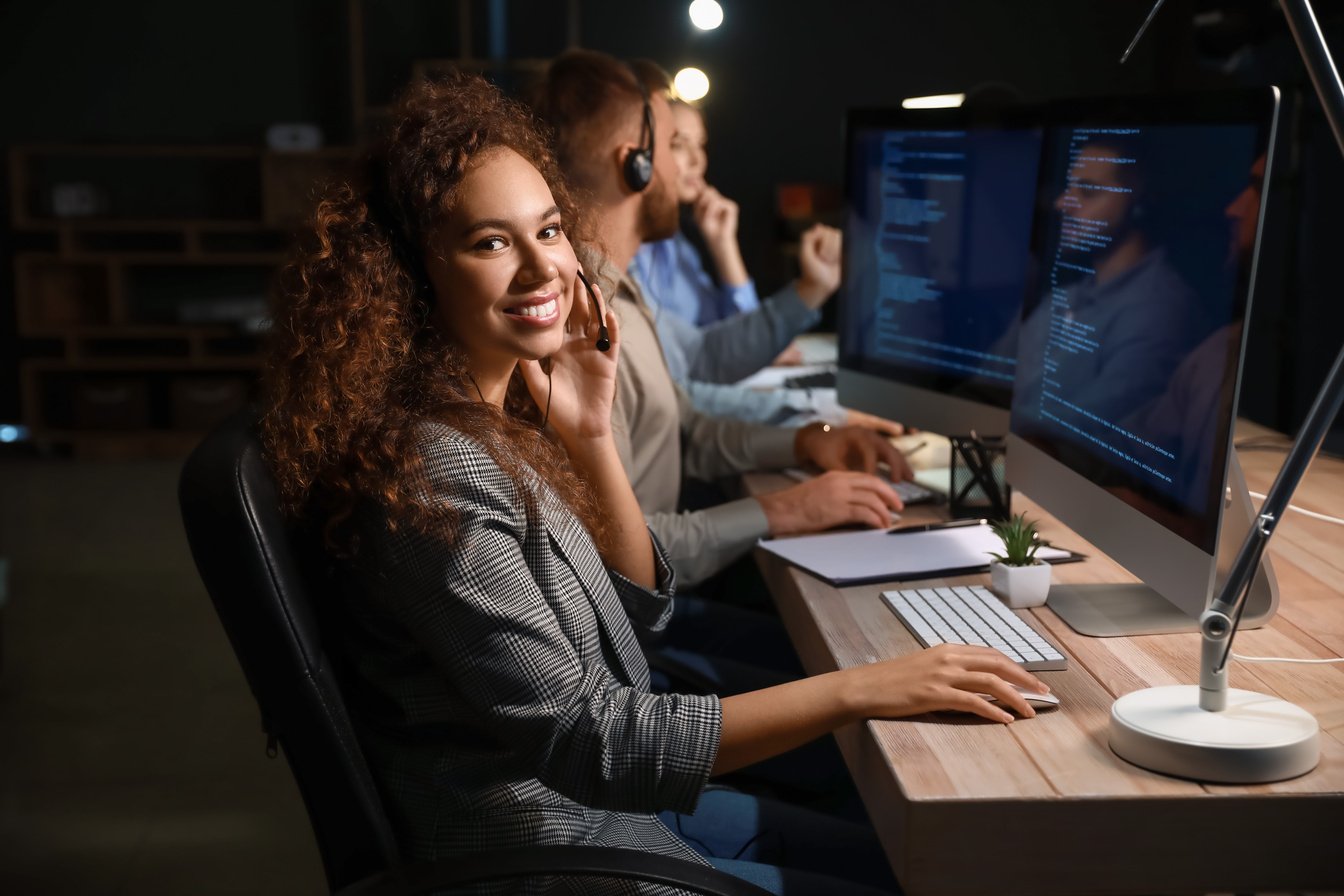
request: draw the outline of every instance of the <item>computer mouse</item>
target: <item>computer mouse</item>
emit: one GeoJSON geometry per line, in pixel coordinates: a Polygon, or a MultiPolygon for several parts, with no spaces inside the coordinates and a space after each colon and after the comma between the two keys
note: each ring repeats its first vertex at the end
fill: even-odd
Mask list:
{"type": "MultiPolygon", "coordinates": [[[[1057,708],[1060,704],[1059,698],[1052,693],[1041,693],[1029,691],[1019,687],[1013,686],[1025,699],[1029,706],[1039,711],[1057,708]]],[[[987,695],[985,697],[988,702],[997,703],[999,699],[995,696],[987,695]]]]}

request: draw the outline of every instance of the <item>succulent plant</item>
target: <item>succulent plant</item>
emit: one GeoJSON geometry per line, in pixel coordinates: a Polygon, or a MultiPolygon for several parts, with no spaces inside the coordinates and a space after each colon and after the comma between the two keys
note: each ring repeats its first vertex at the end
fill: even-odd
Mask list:
{"type": "Polygon", "coordinates": [[[1004,546],[1004,553],[1000,554],[991,552],[991,556],[1000,563],[1009,566],[1028,566],[1036,564],[1035,554],[1041,545],[1037,538],[1037,525],[1035,521],[1028,521],[1022,512],[1008,519],[997,521],[991,524],[991,529],[1000,539],[1004,546]]]}

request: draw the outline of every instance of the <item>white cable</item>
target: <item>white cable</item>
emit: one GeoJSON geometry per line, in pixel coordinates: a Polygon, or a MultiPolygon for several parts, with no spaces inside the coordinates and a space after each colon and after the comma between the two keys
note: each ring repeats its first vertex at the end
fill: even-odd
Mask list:
{"type": "MultiPolygon", "coordinates": [[[[1344,519],[1323,514],[1309,510],[1290,504],[1287,508],[1313,518],[1339,525],[1344,525],[1344,519]]],[[[1264,500],[1267,495],[1253,491],[1247,491],[1250,496],[1258,500],[1264,500]]]]}
{"type": "Polygon", "coordinates": [[[1259,657],[1245,656],[1234,652],[1230,655],[1237,661],[1249,663],[1288,663],[1311,664],[1327,664],[1344,662],[1344,657],[1330,658],[1297,658],[1275,657],[1259,657]]]}

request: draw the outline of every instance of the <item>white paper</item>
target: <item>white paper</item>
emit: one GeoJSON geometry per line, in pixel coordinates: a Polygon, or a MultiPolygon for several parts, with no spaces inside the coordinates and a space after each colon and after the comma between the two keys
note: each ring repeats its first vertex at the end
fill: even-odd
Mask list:
{"type": "MultiPolygon", "coordinates": [[[[924,531],[893,534],[886,530],[847,531],[761,541],[758,546],[835,584],[924,579],[952,571],[987,569],[991,552],[1002,553],[1002,543],[987,525],[968,525],[924,531]]],[[[1036,554],[1043,561],[1071,558],[1070,552],[1043,546],[1036,554]]]]}

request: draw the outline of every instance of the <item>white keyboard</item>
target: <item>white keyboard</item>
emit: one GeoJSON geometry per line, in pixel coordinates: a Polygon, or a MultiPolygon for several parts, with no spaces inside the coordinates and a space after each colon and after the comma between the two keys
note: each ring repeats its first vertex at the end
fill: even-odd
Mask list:
{"type": "Polygon", "coordinates": [[[1030,671],[1062,670],[1067,668],[1067,657],[1026,622],[1009,609],[993,594],[982,586],[952,586],[881,592],[882,599],[924,646],[931,647],[943,643],[973,644],[994,647],[1030,671]]]}

